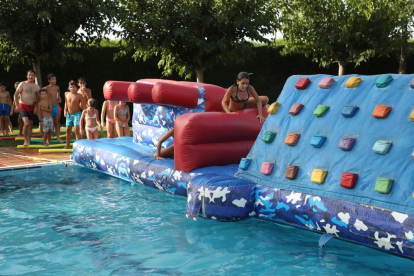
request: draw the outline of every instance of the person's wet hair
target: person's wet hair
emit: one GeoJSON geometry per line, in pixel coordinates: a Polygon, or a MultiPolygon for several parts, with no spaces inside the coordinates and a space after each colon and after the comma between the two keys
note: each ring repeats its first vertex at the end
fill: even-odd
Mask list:
{"type": "Polygon", "coordinates": [[[97,100],[96,100],[93,98],[92,98],[88,100],[88,106],[91,107],[96,108],[97,106],[97,100]]]}
{"type": "Polygon", "coordinates": [[[78,89],[78,87],[77,83],[73,80],[72,79],[69,83],[68,88],[69,90],[69,87],[73,85],[77,87],[78,89]]]}
{"type": "Polygon", "coordinates": [[[52,73],[51,73],[47,75],[47,80],[49,80],[54,77],[57,77],[52,73]]]}
{"type": "Polygon", "coordinates": [[[245,72],[240,72],[237,76],[236,80],[239,81],[243,79],[247,79],[250,80],[250,78],[249,73],[245,72]]]}
{"type": "Polygon", "coordinates": [[[32,73],[35,75],[36,75],[36,72],[33,70],[31,69],[27,71],[27,74],[32,73]]]}

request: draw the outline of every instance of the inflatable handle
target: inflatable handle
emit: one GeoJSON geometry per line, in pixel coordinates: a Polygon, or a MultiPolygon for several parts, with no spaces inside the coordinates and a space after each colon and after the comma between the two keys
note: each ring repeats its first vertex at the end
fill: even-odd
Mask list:
{"type": "Polygon", "coordinates": [[[128,94],[128,88],[131,83],[132,85],[132,82],[115,81],[107,81],[104,85],[103,87],[103,91],[105,99],[109,100],[120,101],[128,102],[129,101],[128,94]]]}
{"type": "Polygon", "coordinates": [[[154,86],[152,93],[152,98],[155,103],[162,105],[167,105],[180,107],[193,109],[197,106],[198,100],[198,89],[195,87],[163,82],[157,82],[154,86]]]}
{"type": "Polygon", "coordinates": [[[152,98],[152,90],[154,86],[153,84],[138,82],[134,83],[131,83],[128,88],[128,92],[127,90],[129,101],[133,103],[146,104],[155,104],[152,98]]]}

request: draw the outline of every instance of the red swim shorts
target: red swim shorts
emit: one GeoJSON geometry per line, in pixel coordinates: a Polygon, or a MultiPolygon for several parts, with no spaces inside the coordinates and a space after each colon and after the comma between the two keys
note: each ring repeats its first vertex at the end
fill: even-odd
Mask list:
{"type": "Polygon", "coordinates": [[[35,116],[34,113],[35,105],[28,105],[21,103],[19,103],[20,113],[21,117],[28,117],[29,120],[33,120],[35,116]]]}

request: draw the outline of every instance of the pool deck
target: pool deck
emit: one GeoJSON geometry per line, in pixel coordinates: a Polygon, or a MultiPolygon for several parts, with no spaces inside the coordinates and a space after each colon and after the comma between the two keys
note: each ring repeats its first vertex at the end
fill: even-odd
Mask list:
{"type": "Polygon", "coordinates": [[[63,163],[72,162],[70,157],[73,153],[39,153],[37,149],[18,149],[15,147],[0,147],[0,172],[5,170],[14,169],[20,169],[25,167],[29,167],[48,164],[51,163],[63,163]]]}

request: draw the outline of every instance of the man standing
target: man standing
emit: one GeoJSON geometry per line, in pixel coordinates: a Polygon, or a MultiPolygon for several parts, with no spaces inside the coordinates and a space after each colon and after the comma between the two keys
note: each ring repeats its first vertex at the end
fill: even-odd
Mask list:
{"type": "Polygon", "coordinates": [[[35,82],[35,78],[36,74],[33,70],[27,71],[27,81],[21,82],[18,87],[14,95],[15,109],[16,112],[20,112],[20,114],[24,123],[23,131],[24,137],[24,146],[30,145],[31,135],[32,135],[33,121],[37,112],[38,111],[34,109],[37,103],[38,95],[40,88],[35,82]]]}

